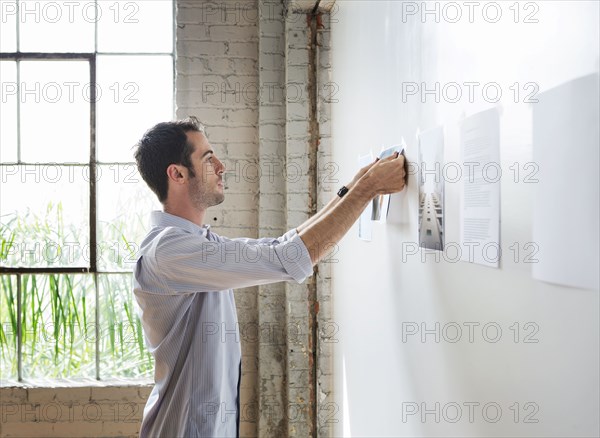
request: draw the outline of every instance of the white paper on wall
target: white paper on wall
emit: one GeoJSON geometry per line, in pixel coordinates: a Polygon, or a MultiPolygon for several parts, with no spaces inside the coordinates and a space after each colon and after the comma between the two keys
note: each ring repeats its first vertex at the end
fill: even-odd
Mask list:
{"type": "Polygon", "coordinates": [[[533,209],[533,243],[537,252],[533,257],[532,270],[533,277],[540,280],[570,286],[597,290],[599,286],[599,183],[599,74],[595,73],[568,82],[539,94],[537,103],[533,103],[533,161],[539,168],[535,190],[533,209]]]}
{"type": "Polygon", "coordinates": [[[463,172],[462,178],[460,232],[461,248],[461,260],[498,268],[500,258],[500,181],[502,176],[499,152],[499,114],[497,109],[493,108],[473,115],[463,120],[460,126],[460,144],[463,172]]]}
{"type": "Polygon", "coordinates": [[[410,152],[403,137],[402,137],[400,145],[404,153],[404,158],[406,162],[407,182],[407,186],[401,191],[390,195],[388,208],[387,223],[401,225],[410,225],[414,221],[410,214],[409,201],[410,197],[409,192],[410,187],[408,187],[410,178],[411,166],[410,158],[409,154],[410,152]]]}
{"type": "MultiPolygon", "coordinates": [[[[390,202],[390,195],[378,195],[373,199],[372,206],[372,220],[385,223],[387,219],[390,202]]],[[[403,138],[401,143],[382,150],[378,156],[379,159],[383,159],[388,157],[392,155],[396,152],[401,154],[405,149],[405,144],[403,138]]]]}

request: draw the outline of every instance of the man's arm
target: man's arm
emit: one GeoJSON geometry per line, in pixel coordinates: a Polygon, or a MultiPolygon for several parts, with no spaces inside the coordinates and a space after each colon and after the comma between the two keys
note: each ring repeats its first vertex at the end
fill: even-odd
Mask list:
{"type": "MultiPolygon", "coordinates": [[[[326,214],[342,199],[336,194],[325,206],[314,215],[296,228],[297,233],[299,234],[308,227],[314,223],[326,214]]],[[[377,157],[376,161],[375,161],[364,167],[359,170],[350,183],[345,186],[350,190],[355,186],[358,181],[379,159],[377,157]]]]}
{"type": "Polygon", "coordinates": [[[298,230],[299,236],[307,247],[313,265],[319,262],[333,245],[338,243],[358,218],[368,203],[378,194],[388,194],[400,191],[404,188],[405,182],[404,156],[396,154],[378,161],[369,166],[367,171],[359,178],[344,197],[332,200],[317,216],[304,223],[298,230]]]}

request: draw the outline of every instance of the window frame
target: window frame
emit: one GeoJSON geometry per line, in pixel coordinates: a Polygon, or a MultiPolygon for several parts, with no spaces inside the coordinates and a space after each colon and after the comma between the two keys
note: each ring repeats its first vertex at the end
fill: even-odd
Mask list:
{"type": "MultiPolygon", "coordinates": [[[[22,276],[40,274],[92,274],[96,306],[95,311],[95,380],[101,380],[100,353],[100,317],[99,312],[100,292],[98,276],[108,274],[130,275],[132,270],[115,271],[115,270],[98,270],[97,236],[97,199],[97,169],[99,165],[113,164],[118,165],[135,165],[134,161],[98,162],[97,155],[96,128],[97,124],[97,97],[96,86],[91,86],[89,99],[90,117],[89,124],[90,132],[89,161],[85,163],[54,163],[57,164],[80,167],[89,167],[89,218],[88,222],[89,244],[89,266],[47,267],[11,267],[0,265],[0,276],[14,277],[16,281],[17,300],[16,304],[17,320],[17,382],[23,382],[22,357],[23,334],[22,305],[22,276]]],[[[97,85],[97,57],[105,55],[114,56],[170,56],[172,64],[171,86],[172,90],[172,118],[176,113],[176,42],[177,20],[177,0],[172,0],[172,48],[170,52],[98,52],[98,22],[95,20],[94,43],[94,52],[20,52],[19,4],[17,0],[16,39],[16,52],[0,52],[0,61],[16,61],[17,100],[16,114],[17,133],[16,137],[17,159],[13,162],[0,162],[0,166],[13,165],[19,166],[38,165],[42,163],[22,162],[21,157],[21,101],[20,62],[35,60],[62,61],[66,60],[87,61],[89,66],[89,83],[97,85]]]]}

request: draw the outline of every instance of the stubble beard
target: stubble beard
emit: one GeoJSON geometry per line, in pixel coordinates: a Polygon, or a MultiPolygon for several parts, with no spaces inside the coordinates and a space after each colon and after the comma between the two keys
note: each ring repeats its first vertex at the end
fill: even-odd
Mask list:
{"type": "Polygon", "coordinates": [[[203,183],[200,177],[193,177],[191,180],[191,199],[194,206],[199,209],[206,209],[206,208],[221,204],[225,199],[224,193],[216,191],[219,189],[216,189],[210,192],[208,185],[203,183]]]}

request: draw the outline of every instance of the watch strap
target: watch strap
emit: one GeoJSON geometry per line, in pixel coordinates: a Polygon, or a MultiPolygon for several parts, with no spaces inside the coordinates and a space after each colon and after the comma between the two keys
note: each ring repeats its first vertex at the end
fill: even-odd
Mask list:
{"type": "Polygon", "coordinates": [[[342,186],[337,193],[337,194],[340,198],[344,196],[349,190],[346,186],[342,186]]]}

